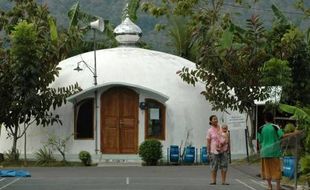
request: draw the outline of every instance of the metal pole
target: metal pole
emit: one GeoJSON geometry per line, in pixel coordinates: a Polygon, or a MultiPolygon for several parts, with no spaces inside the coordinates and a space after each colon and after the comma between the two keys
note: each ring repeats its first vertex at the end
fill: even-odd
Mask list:
{"type": "MultiPolygon", "coordinates": [[[[98,113],[97,96],[97,90],[95,90],[94,94],[95,98],[94,96],[95,102],[95,153],[98,154],[98,113]]],[[[94,76],[93,76],[94,78],[94,84],[96,87],[97,83],[97,72],[96,55],[96,32],[94,28],[93,31],[93,35],[94,39],[93,37],[94,43],[94,74],[93,72],[94,76]]]]}
{"type": "Polygon", "coordinates": [[[94,93],[95,95],[94,99],[95,103],[95,153],[98,154],[98,112],[97,97],[97,91],[96,89],[94,93]]]}
{"type": "Polygon", "coordinates": [[[97,83],[97,70],[96,55],[96,33],[95,29],[93,29],[94,33],[93,31],[94,37],[94,84],[96,87],[97,83]]]}
{"type": "Polygon", "coordinates": [[[248,145],[248,131],[249,130],[245,129],[245,135],[246,147],[247,161],[248,162],[249,162],[249,158],[248,145]]]}
{"type": "Polygon", "coordinates": [[[298,146],[297,148],[298,144],[298,137],[296,134],[295,139],[295,156],[294,171],[294,189],[297,190],[297,173],[298,167],[297,169],[298,165],[298,146]]]}

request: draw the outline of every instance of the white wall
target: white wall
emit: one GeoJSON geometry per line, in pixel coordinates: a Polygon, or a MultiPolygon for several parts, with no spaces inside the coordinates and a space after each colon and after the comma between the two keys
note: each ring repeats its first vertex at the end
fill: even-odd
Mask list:
{"type": "MultiPolygon", "coordinates": [[[[113,48],[115,49],[97,50],[97,63],[98,85],[108,83],[126,83],[145,87],[161,93],[169,97],[169,101],[165,102],[166,108],[166,139],[163,143],[165,152],[167,147],[173,144],[178,145],[191,144],[198,148],[205,146],[205,141],[206,132],[209,127],[209,116],[215,114],[220,118],[224,114],[217,112],[213,112],[210,105],[200,93],[203,89],[203,85],[197,84],[195,87],[183,82],[176,72],[184,66],[189,67],[194,67],[194,63],[179,57],[159,52],[136,48],[113,48]],[[186,142],[187,131],[190,134],[186,142]]],[[[74,132],[74,111],[73,104],[68,103],[55,111],[55,113],[59,114],[63,122],[63,126],[56,125],[44,128],[36,127],[32,127],[27,134],[28,142],[28,153],[35,153],[46,141],[49,134],[55,133],[61,138],[68,136],[74,132]]],[[[93,61],[93,52],[88,52],[80,56],[76,56],[63,61],[61,64],[62,69],[58,78],[52,86],[57,87],[67,86],[77,82],[84,90],[93,86],[93,79],[91,73],[84,66],[84,70],[78,73],[73,71],[77,62],[81,61],[81,56],[88,64],[92,65],[93,61]]],[[[231,126],[232,153],[243,154],[245,150],[243,142],[244,127],[243,123],[241,127],[231,126]]],[[[68,154],[76,154],[82,150],[87,150],[92,153],[95,153],[95,140],[73,140],[73,136],[68,143],[68,154]]],[[[144,141],[144,111],[139,108],[139,144],[144,141]]],[[[4,138],[4,133],[2,133],[0,144],[0,151],[7,151],[10,147],[10,142],[4,138]]],[[[139,94],[140,102],[147,98],[152,98],[153,94],[145,91],[139,94]]],[[[100,119],[98,116],[98,136],[97,143],[100,150],[100,119]]],[[[100,100],[100,95],[104,89],[100,89],[98,95],[98,100],[100,100]]],[[[20,140],[19,147],[22,151],[22,142],[20,140]]]]}

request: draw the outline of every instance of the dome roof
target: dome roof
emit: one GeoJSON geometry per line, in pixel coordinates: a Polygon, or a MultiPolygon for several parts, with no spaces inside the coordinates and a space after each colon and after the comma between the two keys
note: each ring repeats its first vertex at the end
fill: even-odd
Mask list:
{"type": "Polygon", "coordinates": [[[116,40],[121,44],[134,44],[139,40],[142,35],[142,31],[139,26],[138,26],[131,21],[128,14],[127,16],[126,14],[126,18],[123,20],[121,24],[117,26],[114,30],[114,34],[116,35],[116,40]]]}
{"type": "MultiPolygon", "coordinates": [[[[105,49],[96,51],[97,63],[97,87],[104,86],[105,84],[118,83],[116,84],[124,83],[143,87],[147,89],[151,89],[168,97],[175,96],[180,96],[180,89],[191,89],[199,94],[201,89],[198,89],[186,83],[175,73],[185,67],[183,66],[192,68],[196,65],[193,62],[177,56],[161,52],[144,49],[133,47],[116,47],[118,48],[105,49]]],[[[54,87],[66,86],[77,83],[85,90],[94,86],[93,73],[88,70],[94,67],[94,52],[88,52],[63,60],[59,65],[62,69],[59,74],[59,79],[58,77],[53,85],[54,87]],[[84,61],[79,65],[83,70],[79,72],[72,70],[77,67],[77,63],[82,61],[84,61]],[[89,66],[87,66],[83,62],[84,62],[89,66]]]]}

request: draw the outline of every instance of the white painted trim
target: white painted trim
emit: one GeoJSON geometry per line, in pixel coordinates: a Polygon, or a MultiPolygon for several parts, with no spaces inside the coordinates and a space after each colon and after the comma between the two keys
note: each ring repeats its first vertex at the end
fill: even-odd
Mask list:
{"type": "Polygon", "coordinates": [[[81,99],[88,97],[93,97],[94,91],[100,89],[100,90],[109,88],[115,86],[124,86],[131,87],[138,90],[139,91],[145,91],[154,95],[159,98],[157,99],[163,102],[166,102],[169,98],[168,96],[162,93],[146,87],[140,85],[127,83],[125,82],[108,82],[100,85],[94,86],[91,87],[86,89],[67,98],[68,101],[73,103],[76,102],[81,99]]]}

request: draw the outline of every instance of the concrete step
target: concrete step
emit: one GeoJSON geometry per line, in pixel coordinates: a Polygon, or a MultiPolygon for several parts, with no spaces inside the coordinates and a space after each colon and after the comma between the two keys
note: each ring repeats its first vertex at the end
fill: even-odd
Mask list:
{"type": "Polygon", "coordinates": [[[105,167],[114,166],[112,167],[119,166],[140,166],[142,165],[142,161],[140,157],[138,155],[134,155],[130,154],[131,155],[119,154],[101,154],[98,160],[97,165],[99,167],[105,167]]]}
{"type": "Polygon", "coordinates": [[[100,167],[122,167],[133,166],[137,167],[138,166],[142,166],[142,161],[138,160],[131,160],[115,159],[106,159],[108,160],[103,160],[100,162],[99,162],[97,166],[100,167]]]}

